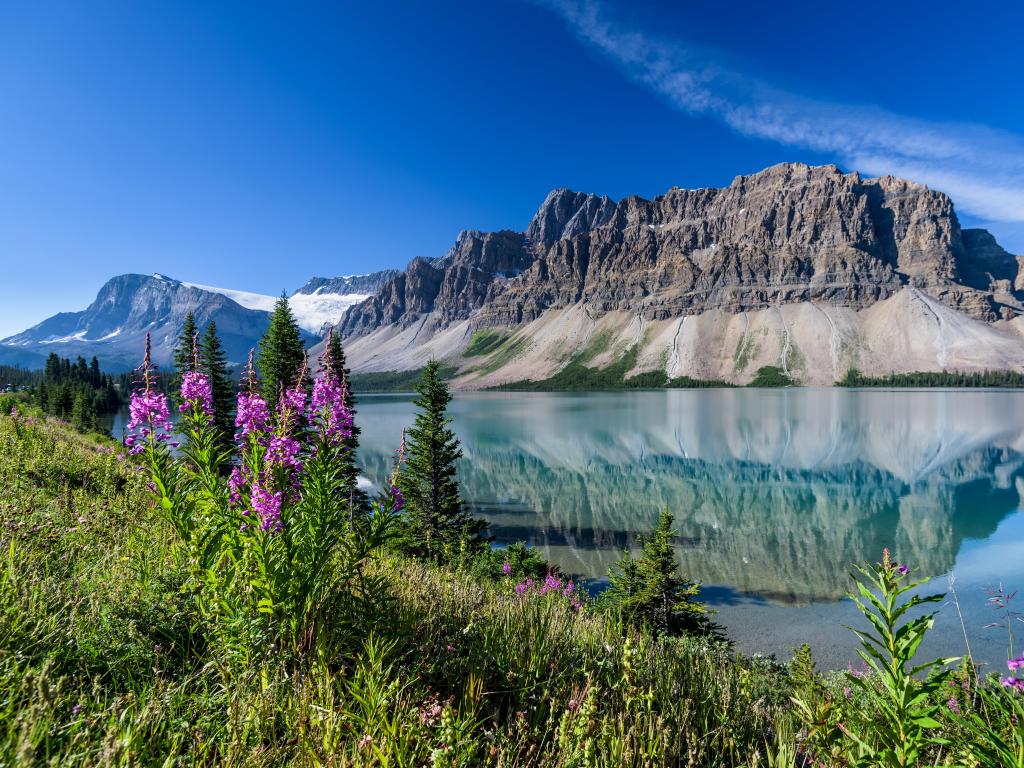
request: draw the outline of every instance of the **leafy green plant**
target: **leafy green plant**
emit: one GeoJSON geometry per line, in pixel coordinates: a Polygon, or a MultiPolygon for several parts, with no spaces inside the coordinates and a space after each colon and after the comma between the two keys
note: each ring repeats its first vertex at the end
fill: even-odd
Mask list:
{"type": "Polygon", "coordinates": [[[970,712],[955,711],[951,717],[965,730],[967,743],[962,749],[963,757],[984,768],[1024,768],[1024,697],[1016,685],[1001,684],[993,679],[989,685],[979,687],[977,691],[980,707],[970,712]]]}
{"type": "Polygon", "coordinates": [[[873,708],[862,717],[849,719],[841,726],[855,765],[894,768],[918,765],[925,748],[944,742],[935,732],[941,725],[936,718],[939,692],[951,672],[948,666],[958,659],[946,658],[914,663],[917,652],[927,632],[934,624],[935,612],[909,618],[907,614],[923,606],[940,602],[945,596],[941,594],[922,596],[911,593],[928,580],[909,580],[909,568],[893,561],[885,549],[881,562],[872,567],[857,567],[856,594],[850,596],[870,625],[870,630],[853,630],[862,643],[858,652],[872,674],[849,674],[850,685],[864,693],[873,708]]]}

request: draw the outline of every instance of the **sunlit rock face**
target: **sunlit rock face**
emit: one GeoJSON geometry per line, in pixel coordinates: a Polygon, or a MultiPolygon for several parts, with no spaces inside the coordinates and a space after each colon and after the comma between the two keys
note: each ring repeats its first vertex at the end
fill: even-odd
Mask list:
{"type": "Polygon", "coordinates": [[[760,366],[777,365],[804,385],[831,385],[853,367],[872,376],[904,371],[1024,369],[1024,260],[1007,252],[984,230],[962,229],[950,197],[911,181],[887,176],[873,179],[826,166],[785,163],[737,178],[725,188],[673,189],[650,200],[634,196],[619,200],[565,189],[552,190],[523,233],[463,231],[445,257],[414,260],[374,296],[350,308],[338,325],[355,371],[418,369],[432,356],[457,366],[456,388],[481,389],[512,381],[545,379],[601,338],[606,354],[591,361],[603,366],[635,349],[633,374],[661,369],[667,375],[748,383],[760,366]],[[486,357],[465,353],[475,333],[515,336],[517,342],[486,357]]]}
{"type": "MultiPolygon", "coordinates": [[[[625,547],[636,546],[638,534],[652,529],[661,507],[675,511],[677,552],[684,569],[698,579],[783,601],[833,600],[846,593],[850,563],[876,559],[886,546],[931,577],[949,571],[965,538],[986,538],[1020,503],[1024,403],[1018,394],[1001,392],[860,392],[820,390],[765,392],[722,390],[699,392],[653,392],[621,395],[470,395],[454,401],[455,427],[465,451],[459,475],[467,501],[486,517],[499,544],[528,539],[568,573],[600,578],[625,547]]],[[[398,400],[385,400],[362,408],[364,461],[368,475],[377,481],[385,476],[402,429],[412,421],[412,407],[398,400]]]]}

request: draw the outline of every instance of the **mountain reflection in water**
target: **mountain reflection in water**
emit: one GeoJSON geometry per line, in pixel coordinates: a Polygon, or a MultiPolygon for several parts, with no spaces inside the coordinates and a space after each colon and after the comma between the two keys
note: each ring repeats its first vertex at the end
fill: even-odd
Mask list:
{"type": "MultiPolygon", "coordinates": [[[[791,389],[787,390],[725,390],[574,394],[470,393],[457,395],[450,410],[465,454],[458,471],[465,499],[485,518],[498,545],[524,539],[539,548],[547,559],[577,577],[600,579],[624,548],[653,527],[661,507],[675,512],[676,551],[684,571],[706,584],[705,597],[722,604],[750,601],[797,606],[841,600],[849,588],[849,565],[878,558],[884,546],[931,578],[951,571],[967,540],[991,541],[1001,523],[1017,513],[1024,488],[1024,392],[1004,391],[791,389]]],[[[361,461],[374,483],[386,477],[403,428],[412,423],[415,411],[408,396],[371,396],[360,400],[358,419],[363,431],[361,461]]],[[[997,559],[991,563],[991,582],[1012,576],[997,559]]]]}

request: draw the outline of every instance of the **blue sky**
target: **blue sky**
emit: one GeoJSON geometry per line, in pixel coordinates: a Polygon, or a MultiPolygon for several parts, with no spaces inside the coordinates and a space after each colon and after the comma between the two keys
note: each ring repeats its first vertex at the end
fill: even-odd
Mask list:
{"type": "Polygon", "coordinates": [[[0,337],[22,329],[57,311],[84,308],[107,277],[124,272],[160,272],[191,281],[269,293],[295,289],[312,275],[338,275],[402,265],[414,256],[442,254],[460,229],[522,229],[548,189],[561,186],[618,196],[659,194],[671,186],[709,187],[780,161],[836,162],[846,169],[911,176],[952,194],[965,224],[989,226],[1009,250],[1024,254],[1024,64],[1018,50],[1024,5],[987,3],[983,12],[958,3],[652,3],[494,0],[488,3],[98,2],[0,3],[0,337]]]}

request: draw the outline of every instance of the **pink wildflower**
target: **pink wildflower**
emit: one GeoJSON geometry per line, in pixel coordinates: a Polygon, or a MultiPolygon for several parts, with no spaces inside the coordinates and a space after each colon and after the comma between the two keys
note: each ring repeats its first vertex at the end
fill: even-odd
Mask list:
{"type": "Polygon", "coordinates": [[[196,408],[200,409],[206,416],[213,416],[212,390],[209,380],[205,374],[195,371],[188,371],[183,376],[180,395],[183,402],[179,407],[179,412],[186,413],[196,408]]]}

